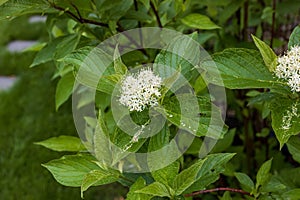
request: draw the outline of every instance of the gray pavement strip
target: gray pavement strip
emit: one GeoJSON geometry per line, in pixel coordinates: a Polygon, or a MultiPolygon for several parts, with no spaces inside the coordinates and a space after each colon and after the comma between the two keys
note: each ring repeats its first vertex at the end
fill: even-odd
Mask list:
{"type": "Polygon", "coordinates": [[[16,82],[17,78],[18,77],[10,76],[11,77],[4,76],[0,76],[0,91],[2,90],[6,90],[12,87],[15,82],[16,82]]]}

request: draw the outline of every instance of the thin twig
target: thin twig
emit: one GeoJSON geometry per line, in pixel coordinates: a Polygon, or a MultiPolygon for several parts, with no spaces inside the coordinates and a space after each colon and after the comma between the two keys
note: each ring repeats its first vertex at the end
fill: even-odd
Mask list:
{"type": "Polygon", "coordinates": [[[246,41],[248,41],[248,15],[249,15],[248,11],[249,7],[249,3],[248,0],[246,0],[244,4],[244,18],[243,22],[244,26],[243,33],[243,39],[246,41]]]}
{"type": "Polygon", "coordinates": [[[152,9],[154,13],[158,24],[160,28],[163,28],[163,26],[160,19],[158,12],[155,7],[155,6],[151,0],[150,3],[151,9],[152,9]]]}
{"type": "Polygon", "coordinates": [[[77,12],[79,16],[78,16],[69,10],[66,9],[59,6],[58,6],[52,2],[49,2],[52,7],[60,11],[62,11],[69,15],[74,19],[79,22],[83,24],[85,23],[92,24],[100,26],[107,27],[107,28],[109,27],[108,24],[97,21],[92,20],[83,18],[81,17],[80,13],[79,13],[77,8],[72,4],[72,5],[75,9],[77,12]]]}
{"type": "Polygon", "coordinates": [[[249,193],[249,192],[244,191],[240,189],[231,188],[221,187],[220,188],[216,188],[212,189],[204,190],[199,191],[188,194],[183,195],[186,197],[198,196],[196,195],[207,193],[222,191],[228,191],[238,193],[245,195],[252,196],[254,196],[249,193]]]}
{"type": "Polygon", "coordinates": [[[273,42],[275,34],[275,25],[276,9],[276,0],[273,0],[272,10],[273,10],[272,16],[272,20],[271,35],[270,46],[272,49],[273,45],[273,42]]]}

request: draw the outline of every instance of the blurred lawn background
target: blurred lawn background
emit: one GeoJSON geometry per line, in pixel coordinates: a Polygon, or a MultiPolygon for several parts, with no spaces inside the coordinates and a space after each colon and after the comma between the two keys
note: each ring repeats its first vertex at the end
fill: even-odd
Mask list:
{"type": "MultiPolygon", "coordinates": [[[[73,122],[70,101],[62,106],[57,113],[55,110],[55,92],[56,80],[51,80],[55,69],[52,63],[47,64],[31,69],[28,67],[34,59],[35,52],[12,52],[8,51],[7,46],[13,41],[19,40],[34,41],[43,41],[48,38],[45,23],[41,21],[29,22],[30,16],[15,19],[11,21],[0,21],[0,76],[16,76],[17,80],[11,89],[0,91],[0,167],[0,200],[59,200],[80,199],[80,188],[75,188],[65,187],[58,184],[47,170],[42,167],[40,163],[45,163],[53,159],[58,158],[63,155],[55,152],[50,151],[34,144],[34,142],[40,141],[54,136],[63,135],[77,135],[73,122]]],[[[107,185],[109,186],[93,187],[85,193],[85,200],[95,199],[104,200],[118,199],[126,193],[125,189],[118,185],[107,185]]]]}

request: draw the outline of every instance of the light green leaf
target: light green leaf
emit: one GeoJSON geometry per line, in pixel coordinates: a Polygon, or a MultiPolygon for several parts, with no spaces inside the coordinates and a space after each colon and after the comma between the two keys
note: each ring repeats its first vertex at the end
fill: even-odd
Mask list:
{"type": "MultiPolygon", "coordinates": [[[[197,70],[193,67],[199,64],[201,55],[200,54],[199,45],[196,41],[197,34],[195,32],[189,36],[182,37],[182,36],[167,35],[163,37],[175,37],[169,45],[156,56],[154,66],[153,64],[153,69],[161,78],[165,79],[169,79],[170,82],[175,84],[172,88],[174,92],[184,84],[188,80],[189,80],[198,75],[197,70]]],[[[165,87],[173,86],[169,84],[165,87]]]]}
{"type": "Polygon", "coordinates": [[[283,198],[287,200],[290,199],[288,200],[298,199],[300,196],[300,189],[294,189],[290,190],[286,192],[285,191],[282,195],[283,198]]]}
{"type": "Polygon", "coordinates": [[[166,124],[159,133],[158,133],[151,137],[148,146],[148,151],[150,152],[155,151],[160,149],[166,145],[169,144],[170,135],[170,131],[168,125],[166,124]]]}
{"type": "Polygon", "coordinates": [[[126,66],[122,61],[121,57],[119,53],[118,46],[115,48],[114,57],[114,66],[115,72],[123,75],[126,74],[127,71],[127,67],[126,66]]]}
{"type": "Polygon", "coordinates": [[[277,64],[277,57],[275,53],[273,51],[266,43],[262,41],[258,38],[253,35],[252,36],[252,37],[254,41],[256,46],[259,50],[261,54],[265,64],[269,70],[270,72],[274,72],[276,68],[277,64]]]}
{"type": "Polygon", "coordinates": [[[156,181],[162,183],[171,187],[174,180],[179,171],[179,169],[180,165],[178,161],[176,161],[163,168],[156,171],[151,172],[151,174],[156,181]]]}
{"type": "Polygon", "coordinates": [[[154,196],[145,194],[140,193],[136,193],[136,191],[145,187],[146,185],[146,181],[141,177],[140,176],[132,186],[131,184],[131,186],[128,193],[127,192],[127,196],[126,200],[149,200],[154,196]]]}
{"type": "Polygon", "coordinates": [[[86,46],[71,53],[66,56],[59,61],[62,62],[66,65],[70,65],[75,68],[78,72],[76,78],[77,81],[86,86],[93,88],[97,88],[97,90],[104,92],[111,95],[115,87],[115,85],[120,79],[122,75],[115,74],[113,63],[113,55],[108,54],[99,48],[86,46]]]}
{"type": "Polygon", "coordinates": [[[290,36],[288,44],[288,48],[291,49],[291,47],[298,45],[299,47],[300,43],[300,26],[298,25],[293,31],[290,36]]]}
{"type": "Polygon", "coordinates": [[[167,187],[161,183],[157,182],[155,182],[143,188],[136,191],[136,193],[148,194],[149,195],[163,197],[171,197],[171,196],[167,187]]]}
{"type": "Polygon", "coordinates": [[[192,28],[200,29],[204,30],[219,29],[220,27],[210,20],[207,16],[196,13],[193,13],[181,19],[182,23],[192,28]]]}
{"type": "Polygon", "coordinates": [[[58,110],[58,109],[63,103],[67,101],[70,95],[72,94],[74,82],[75,80],[73,73],[72,71],[61,78],[58,83],[56,90],[55,101],[56,99],[56,110],[58,110]]]}
{"type": "Polygon", "coordinates": [[[12,18],[27,14],[44,13],[58,12],[55,10],[50,8],[50,7],[49,3],[45,0],[5,0],[1,2],[0,3],[0,20],[7,19],[12,19],[12,18]]]}
{"type": "Polygon", "coordinates": [[[291,99],[279,97],[278,98],[274,98],[271,102],[270,106],[272,122],[272,127],[280,144],[280,148],[288,141],[290,137],[294,135],[298,135],[300,131],[300,117],[299,119],[300,113],[300,106],[299,102],[292,99],[291,99]]]}
{"type": "Polygon", "coordinates": [[[119,179],[119,175],[117,171],[107,170],[99,169],[97,170],[93,170],[88,173],[84,178],[82,182],[81,189],[81,196],[83,199],[83,192],[87,190],[89,187],[94,186],[102,185],[111,183],[115,182],[119,179]]]}
{"type": "Polygon", "coordinates": [[[296,136],[292,137],[291,137],[288,142],[287,145],[289,151],[292,155],[293,159],[299,163],[300,163],[300,139],[296,136]]]}
{"type": "Polygon", "coordinates": [[[263,60],[258,51],[254,50],[239,48],[230,48],[219,53],[213,54],[213,61],[204,61],[200,67],[207,71],[207,80],[209,80],[213,83],[220,85],[224,84],[224,86],[231,89],[266,88],[271,88],[276,86],[280,84],[280,86],[285,85],[285,83],[280,83],[274,76],[265,66],[263,60]]]}
{"type": "Polygon", "coordinates": [[[80,187],[84,178],[90,171],[95,170],[100,170],[99,166],[95,163],[95,159],[93,156],[89,155],[77,154],[79,155],[71,155],[63,156],[62,158],[54,160],[42,165],[50,171],[56,180],[56,181],[65,186],[76,187],[80,187]]]}
{"type": "Polygon", "coordinates": [[[61,135],[63,136],[49,138],[49,139],[40,142],[36,142],[35,144],[40,145],[52,150],[57,151],[66,151],[75,152],[82,151],[86,150],[79,137],[67,136],[61,135]]]}
{"type": "Polygon", "coordinates": [[[112,162],[112,153],[111,144],[107,127],[103,118],[101,111],[99,111],[98,120],[98,124],[96,127],[95,133],[94,136],[94,152],[96,157],[99,162],[99,163],[104,165],[104,167],[109,166],[112,162]]]}
{"type": "Polygon", "coordinates": [[[271,176],[270,172],[269,174],[271,167],[272,163],[272,159],[269,160],[264,163],[263,164],[258,171],[257,175],[256,176],[256,188],[257,190],[259,186],[263,186],[270,180],[271,176]]]}
{"type": "Polygon", "coordinates": [[[203,177],[213,173],[212,170],[216,169],[227,163],[235,154],[229,153],[222,153],[218,154],[215,154],[209,155],[205,158],[198,161],[194,164],[188,168],[179,173],[174,180],[174,184],[173,186],[176,195],[180,195],[197,181],[203,177]]]}
{"type": "Polygon", "coordinates": [[[187,93],[185,94],[179,94],[175,96],[169,98],[165,98],[163,104],[163,108],[159,107],[155,108],[158,112],[165,113],[168,120],[172,123],[181,128],[179,129],[185,130],[197,136],[206,136],[214,138],[220,138],[226,131],[226,127],[222,119],[221,114],[218,108],[212,104],[208,98],[202,97],[195,98],[192,94],[187,93]]]}
{"type": "Polygon", "coordinates": [[[10,0],[0,0],[0,6],[8,1],[10,0]]]}
{"type": "Polygon", "coordinates": [[[241,184],[241,185],[245,187],[245,189],[244,190],[248,192],[251,192],[254,188],[254,184],[250,177],[246,174],[238,172],[234,173],[234,174],[237,179],[241,184]]]}

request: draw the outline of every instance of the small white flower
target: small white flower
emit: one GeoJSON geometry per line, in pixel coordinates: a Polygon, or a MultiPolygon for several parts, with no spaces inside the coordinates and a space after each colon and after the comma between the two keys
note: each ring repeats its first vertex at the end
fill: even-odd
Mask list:
{"type": "Polygon", "coordinates": [[[126,76],[123,80],[121,84],[121,96],[119,100],[121,104],[128,107],[130,111],[142,111],[148,106],[154,106],[158,104],[158,99],[161,95],[159,90],[162,84],[162,80],[159,76],[155,75],[151,69],[147,68],[141,70],[136,74],[131,74],[126,76]]]}
{"type": "Polygon", "coordinates": [[[275,75],[279,78],[286,79],[287,83],[293,92],[300,92],[300,46],[295,46],[290,49],[292,50],[287,51],[285,55],[282,56],[277,59],[278,64],[275,71],[275,75]]]}

